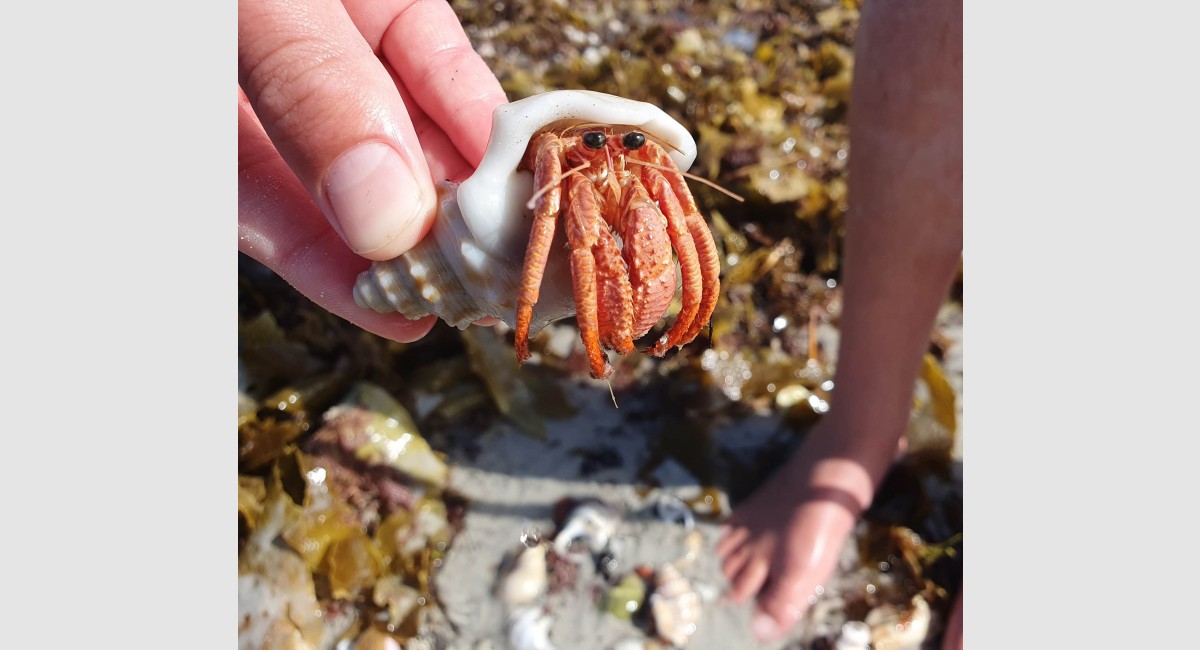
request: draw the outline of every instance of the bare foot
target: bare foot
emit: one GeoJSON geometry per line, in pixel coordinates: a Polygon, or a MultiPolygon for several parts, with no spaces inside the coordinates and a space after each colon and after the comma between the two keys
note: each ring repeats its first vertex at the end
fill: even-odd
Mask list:
{"type": "Polygon", "coordinates": [[[882,457],[874,450],[839,449],[849,437],[836,435],[838,426],[824,421],[813,432],[800,450],[748,499],[736,507],[716,548],[723,564],[723,572],[730,583],[729,598],[740,603],[757,594],[758,606],[751,624],[753,634],[761,641],[771,641],[786,635],[810,605],[809,597],[833,575],[842,548],[861,513],[870,502],[877,482],[886,469],[891,454],[882,457]]]}

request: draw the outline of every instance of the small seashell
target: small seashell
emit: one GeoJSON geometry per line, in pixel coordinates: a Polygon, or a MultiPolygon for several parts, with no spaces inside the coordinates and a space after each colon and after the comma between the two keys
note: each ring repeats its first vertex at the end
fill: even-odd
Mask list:
{"type": "Polygon", "coordinates": [[[526,605],[535,601],[545,593],[547,588],[547,575],[546,546],[538,544],[531,547],[523,547],[517,556],[512,568],[504,576],[498,586],[497,595],[505,604],[513,607],[526,605]]]}
{"type": "Polygon", "coordinates": [[[835,646],[835,650],[869,650],[869,644],[871,641],[871,629],[866,623],[859,621],[848,621],[843,624],[835,646]]]}
{"type": "Polygon", "coordinates": [[[353,650],[402,650],[402,647],[396,639],[386,633],[372,627],[369,628],[354,641],[353,650]]]}
{"type": "Polygon", "coordinates": [[[509,641],[514,650],[556,650],[549,638],[549,633],[553,622],[542,608],[538,606],[525,606],[517,609],[510,615],[508,631],[509,641]]]}
{"type": "Polygon", "coordinates": [[[918,650],[929,633],[931,614],[928,604],[922,596],[918,594],[912,598],[907,609],[903,611],[892,605],[884,605],[871,610],[865,618],[865,622],[871,628],[871,647],[875,650],[918,650]]]}
{"type": "Polygon", "coordinates": [[[663,646],[657,641],[653,639],[634,638],[630,637],[619,640],[612,645],[608,650],[663,650],[663,646]]]}
{"type": "MultiPolygon", "coordinates": [[[[669,154],[680,169],[687,170],[696,157],[696,144],[688,130],[655,105],[591,91],[563,90],[535,95],[497,108],[493,116],[492,133],[484,156],[475,173],[460,183],[447,181],[437,184],[439,211],[430,233],[408,253],[391,261],[376,262],[359,276],[353,291],[357,305],[384,313],[397,312],[413,320],[434,313],[452,326],[463,328],[488,315],[515,326],[518,289],[530,232],[531,212],[525,205],[534,193],[532,174],[517,169],[534,134],[545,127],[589,123],[635,126],[669,144],[669,154]]],[[[534,307],[530,336],[553,321],[575,315],[569,259],[564,246],[555,246],[546,266],[539,300],[534,307]]]]}
{"type": "Polygon", "coordinates": [[[689,581],[684,577],[674,565],[666,564],[659,569],[655,577],[655,588],[649,599],[656,635],[665,641],[679,647],[686,645],[690,638],[696,631],[701,609],[701,600],[689,581]]]}
{"type": "Polygon", "coordinates": [[[555,549],[560,553],[566,553],[575,541],[583,541],[586,547],[593,553],[600,554],[607,548],[619,522],[619,513],[612,507],[596,499],[582,503],[573,509],[554,539],[555,549]]]}
{"type": "Polygon", "coordinates": [[[664,492],[660,494],[655,503],[655,512],[657,517],[664,522],[681,524],[687,530],[692,530],[695,526],[695,519],[691,508],[676,495],[664,492]]]}

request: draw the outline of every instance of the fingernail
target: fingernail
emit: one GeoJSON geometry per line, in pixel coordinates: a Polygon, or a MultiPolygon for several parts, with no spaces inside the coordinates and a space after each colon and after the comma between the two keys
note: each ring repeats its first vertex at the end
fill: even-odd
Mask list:
{"type": "Polygon", "coordinates": [[[764,612],[756,611],[751,622],[751,630],[755,637],[761,642],[773,641],[780,633],[779,626],[773,618],[764,612]]]}
{"type": "Polygon", "coordinates": [[[357,253],[365,255],[389,245],[401,237],[413,238],[413,242],[395,242],[405,250],[415,244],[420,235],[419,220],[431,212],[434,203],[425,186],[393,147],[380,141],[356,146],[337,159],[327,173],[324,186],[325,195],[332,213],[331,224],[349,247],[357,253]]]}

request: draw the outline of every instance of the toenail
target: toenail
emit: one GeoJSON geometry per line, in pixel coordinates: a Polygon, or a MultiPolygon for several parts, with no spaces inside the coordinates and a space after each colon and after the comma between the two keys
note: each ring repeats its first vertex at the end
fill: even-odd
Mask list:
{"type": "Polygon", "coordinates": [[[779,627],[775,620],[767,614],[757,610],[751,623],[751,629],[756,638],[761,642],[772,641],[778,636],[780,632],[779,627]]]}

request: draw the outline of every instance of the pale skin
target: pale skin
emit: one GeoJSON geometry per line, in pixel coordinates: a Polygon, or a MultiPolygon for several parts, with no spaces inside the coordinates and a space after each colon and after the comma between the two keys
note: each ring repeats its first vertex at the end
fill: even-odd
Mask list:
{"type": "Polygon", "coordinates": [[[465,178],[479,163],[489,138],[493,108],[508,101],[498,81],[471,46],[456,15],[444,0],[239,0],[238,7],[239,250],[266,265],[318,305],[373,333],[402,342],[419,339],[432,328],[434,317],[413,321],[358,308],[352,298],[353,281],[373,260],[391,259],[407,251],[427,233],[434,215],[435,180],[465,178]]]}
{"type": "MultiPolygon", "coordinates": [[[[808,597],[831,577],[840,551],[860,514],[870,503],[895,454],[908,420],[914,385],[937,312],[959,267],[962,247],[962,5],[954,0],[875,0],[864,4],[857,36],[854,77],[850,105],[851,157],[843,275],[844,300],[839,357],[830,411],[791,459],[747,500],[736,507],[717,547],[734,602],[757,599],[751,631],[762,641],[786,636],[809,606],[808,597]]],[[[943,648],[962,648],[961,599],[948,623],[943,648]]]]}

